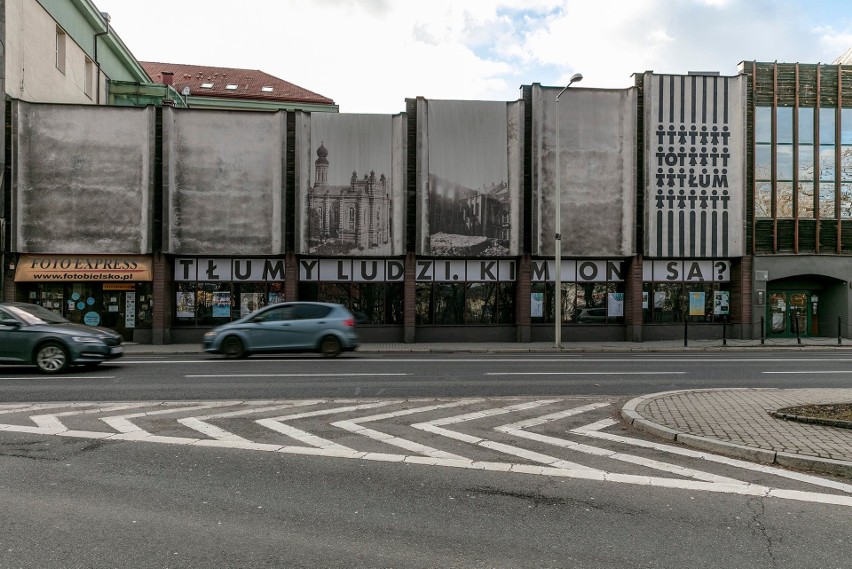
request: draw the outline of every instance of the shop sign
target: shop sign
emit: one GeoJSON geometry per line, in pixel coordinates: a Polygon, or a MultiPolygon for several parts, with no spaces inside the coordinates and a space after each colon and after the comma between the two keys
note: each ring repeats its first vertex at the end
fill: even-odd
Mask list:
{"type": "Polygon", "coordinates": [[[647,282],[727,282],[731,281],[730,268],[730,260],[704,260],[700,261],[690,260],[644,260],[643,265],[643,280],[647,282]]]}
{"type": "Polygon", "coordinates": [[[301,282],[403,282],[405,273],[404,261],[395,259],[390,260],[374,259],[299,259],[299,277],[301,282]]]}
{"type": "Polygon", "coordinates": [[[249,282],[284,281],[285,277],[285,260],[280,258],[176,258],[174,268],[174,280],[178,282],[189,281],[218,282],[244,281],[249,282]]]}
{"type": "Polygon", "coordinates": [[[153,281],[152,260],[147,256],[83,255],[22,255],[18,261],[15,274],[15,282],[42,282],[99,281],[130,282],[153,281]]]}
{"type": "Polygon", "coordinates": [[[516,261],[512,260],[416,260],[416,282],[512,282],[516,280],[516,261]]]}
{"type": "MultiPolygon", "coordinates": [[[[566,283],[571,282],[624,282],[623,261],[619,260],[589,260],[561,259],[561,281],[566,283]]],[[[531,282],[555,282],[555,260],[533,260],[531,264],[531,282]]]]}

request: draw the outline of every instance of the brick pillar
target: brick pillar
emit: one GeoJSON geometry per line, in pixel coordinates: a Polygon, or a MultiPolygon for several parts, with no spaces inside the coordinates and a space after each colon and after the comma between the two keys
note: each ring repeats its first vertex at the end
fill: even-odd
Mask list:
{"type": "Polygon", "coordinates": [[[732,261],[731,272],[731,288],[730,311],[731,324],[729,328],[732,338],[742,338],[749,339],[760,336],[759,322],[760,314],[755,315],[753,309],[754,298],[752,277],[753,271],[753,258],[749,256],[732,261]],[[753,336],[756,329],[758,335],[753,336]],[[753,324],[759,324],[756,328],[753,324]]]}
{"type": "Polygon", "coordinates": [[[15,293],[15,284],[14,279],[15,271],[9,268],[10,263],[17,263],[16,255],[12,253],[8,253],[3,256],[3,265],[0,269],[3,273],[3,286],[1,291],[0,289],[0,301],[17,301],[15,293]]]}
{"type": "Polygon", "coordinates": [[[527,254],[520,258],[517,269],[516,282],[516,297],[515,301],[516,307],[516,341],[522,343],[529,343],[531,340],[531,257],[527,254]]]}
{"type": "Polygon", "coordinates": [[[159,345],[171,343],[171,326],[175,301],[172,265],[163,254],[159,253],[152,256],[153,266],[153,275],[152,292],[154,303],[152,314],[152,344],[159,345]]]}
{"type": "Polygon", "coordinates": [[[640,254],[628,260],[625,278],[625,302],[624,306],[625,330],[625,341],[643,342],[643,258],[640,254]]]}
{"type": "Polygon", "coordinates": [[[285,256],[285,301],[294,301],[298,300],[299,269],[297,255],[293,252],[288,252],[285,256]]]}
{"type": "Polygon", "coordinates": [[[416,340],[416,257],[414,253],[407,253],[405,259],[404,301],[404,330],[403,341],[406,343],[414,343],[416,340]]]}

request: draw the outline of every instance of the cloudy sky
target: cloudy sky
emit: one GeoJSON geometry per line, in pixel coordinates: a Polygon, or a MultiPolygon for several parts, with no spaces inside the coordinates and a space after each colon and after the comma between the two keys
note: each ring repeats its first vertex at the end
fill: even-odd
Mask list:
{"type": "Polygon", "coordinates": [[[405,98],[517,100],[521,84],[562,85],[576,71],[585,75],[580,87],[617,88],[633,85],[632,73],[652,70],[663,74],[711,70],[734,76],[741,60],[817,63],[831,63],[852,46],[852,10],[845,0],[427,0],[243,0],[202,0],[129,2],[125,0],[93,0],[100,10],[110,13],[113,28],[138,60],[259,69],[335,100],[344,113],[395,113],[405,111],[405,98]]]}

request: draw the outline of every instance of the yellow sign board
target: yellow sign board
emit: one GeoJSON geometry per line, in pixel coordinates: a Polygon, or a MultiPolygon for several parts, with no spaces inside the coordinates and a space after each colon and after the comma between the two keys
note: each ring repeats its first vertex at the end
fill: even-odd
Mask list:
{"type": "Polygon", "coordinates": [[[116,255],[22,255],[17,262],[14,282],[71,282],[78,281],[123,282],[128,283],[153,280],[153,264],[150,257],[130,255],[126,256],[116,255]]]}

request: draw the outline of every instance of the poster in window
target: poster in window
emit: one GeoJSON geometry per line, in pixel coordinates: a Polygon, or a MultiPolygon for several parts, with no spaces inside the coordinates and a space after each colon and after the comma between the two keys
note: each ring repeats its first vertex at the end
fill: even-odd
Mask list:
{"type": "Polygon", "coordinates": [[[177,318],[195,318],[195,292],[177,292],[176,313],[177,318]]]}
{"type": "Polygon", "coordinates": [[[689,297],[689,316],[705,316],[705,292],[690,292],[689,297]]]}
{"type": "Polygon", "coordinates": [[[729,315],[730,297],[730,291],[715,291],[714,296],[715,296],[714,303],[714,315],[729,315]]]}
{"type": "Polygon", "coordinates": [[[648,309],[649,307],[649,293],[647,292],[643,292],[642,295],[643,301],[642,305],[643,309],[648,309]]]}
{"type": "Polygon", "coordinates": [[[227,291],[222,292],[214,292],[213,296],[212,317],[230,317],[231,303],[231,293],[227,291]]]}
{"type": "Polygon", "coordinates": [[[607,310],[607,316],[612,317],[622,317],[624,314],[623,310],[624,306],[624,293],[608,293],[607,310]]]}
{"type": "Polygon", "coordinates": [[[240,296],[240,315],[245,316],[253,312],[262,306],[263,293],[242,293],[240,296]]]}
{"type": "Polygon", "coordinates": [[[538,292],[536,293],[531,293],[531,318],[539,318],[543,316],[544,293],[538,292]]]}
{"type": "Polygon", "coordinates": [[[283,292],[268,292],[268,304],[274,304],[284,302],[284,296],[283,292]]]}

